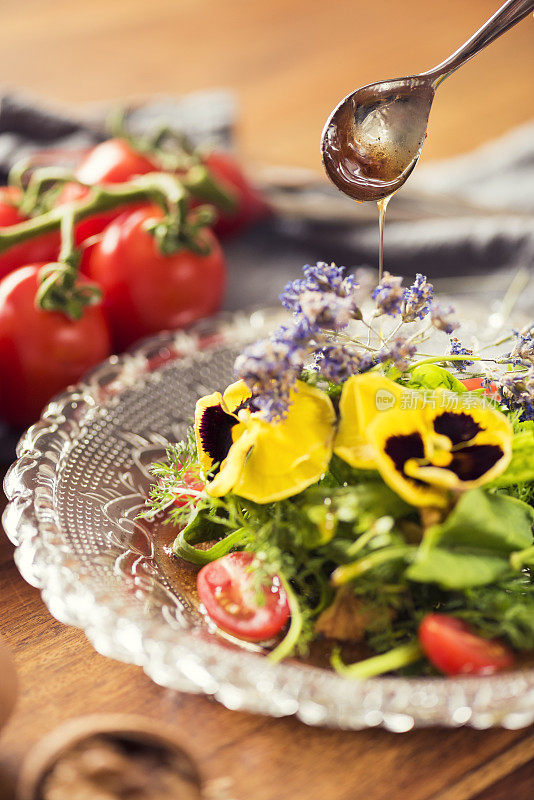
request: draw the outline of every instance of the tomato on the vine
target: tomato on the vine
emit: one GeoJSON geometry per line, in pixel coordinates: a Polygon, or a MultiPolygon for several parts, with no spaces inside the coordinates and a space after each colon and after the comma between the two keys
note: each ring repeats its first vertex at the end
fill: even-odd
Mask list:
{"type": "Polygon", "coordinates": [[[19,213],[18,204],[22,197],[22,192],[18,187],[12,186],[2,186],[0,189],[0,227],[7,227],[24,221],[25,217],[19,213]]]}
{"type": "Polygon", "coordinates": [[[129,180],[135,176],[158,170],[158,166],[154,162],[138,151],[125,139],[113,138],[98,144],[89,151],[78,165],[75,172],[76,178],[83,183],[92,184],[121,183],[129,180]]]}
{"type": "Polygon", "coordinates": [[[180,250],[169,255],[162,254],[148,226],[164,216],[160,208],[151,206],[122,214],[108,226],[89,254],[86,270],[88,275],[102,287],[104,294],[104,309],[108,317],[116,348],[123,349],[139,338],[167,329],[182,328],[218,310],[223,296],[226,274],[224,256],[216,238],[208,228],[199,232],[199,241],[211,249],[205,256],[188,250],[180,250]]]}
{"type": "Polygon", "coordinates": [[[225,556],[202,567],[197,576],[197,585],[199,597],[205,608],[208,615],[222,630],[235,636],[250,641],[261,641],[269,639],[278,634],[287,623],[290,612],[286,593],[278,578],[274,576],[270,585],[261,587],[262,599],[258,600],[258,588],[255,584],[250,568],[255,555],[251,553],[236,552],[225,556]]]}
{"type": "MultiPolygon", "coordinates": [[[[126,139],[115,138],[104,141],[92,148],[82,159],[75,171],[75,177],[84,184],[113,184],[126,182],[137,176],[159,170],[158,166],[143,154],[134,149],[126,139]]],[[[89,238],[102,232],[108,224],[125,210],[124,206],[105,212],[96,214],[83,220],[76,225],[76,243],[80,244],[89,238]]],[[[91,190],[85,186],[73,182],[65,184],[57,200],[58,205],[81,200],[87,198],[91,190]]],[[[128,205],[129,210],[140,207],[141,203],[128,205]]]]}
{"type": "Polygon", "coordinates": [[[60,312],[39,310],[34,303],[39,283],[38,277],[42,264],[35,264],[20,268],[0,280],[0,411],[3,419],[15,426],[23,426],[35,421],[45,404],[57,393],[79,379],[84,372],[107,357],[110,352],[110,339],[108,327],[101,307],[97,305],[86,307],[80,320],[72,320],[60,312]]]}
{"type": "MultiPolygon", "coordinates": [[[[58,232],[50,232],[20,243],[0,254],[0,279],[15,269],[28,263],[53,260],[57,258],[60,246],[60,237],[58,232]]],[[[18,187],[12,186],[0,187],[0,227],[9,227],[25,221],[26,217],[20,214],[17,204],[22,198],[22,191],[18,187]]]]}
{"type": "Polygon", "coordinates": [[[468,674],[487,675],[512,666],[514,662],[513,653],[505,645],[498,641],[485,639],[473,633],[463,621],[455,617],[443,614],[433,613],[425,616],[419,627],[419,637],[420,643],[429,661],[443,673],[451,675],[468,674]]]}
{"type": "Polygon", "coordinates": [[[233,213],[218,211],[219,215],[213,227],[217,235],[222,237],[237,232],[253,222],[269,214],[269,207],[256,188],[252,185],[235,159],[230,154],[220,151],[213,151],[205,157],[204,162],[217,181],[237,197],[237,208],[233,213]]]}

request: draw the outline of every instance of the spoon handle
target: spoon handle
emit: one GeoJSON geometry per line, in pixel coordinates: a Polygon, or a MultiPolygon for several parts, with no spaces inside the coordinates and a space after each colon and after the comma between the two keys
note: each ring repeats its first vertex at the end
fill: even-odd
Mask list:
{"type": "Polygon", "coordinates": [[[467,61],[534,10],[534,0],[508,0],[486,23],[457,50],[437,66],[422,74],[426,77],[431,78],[435,87],[467,61]]]}

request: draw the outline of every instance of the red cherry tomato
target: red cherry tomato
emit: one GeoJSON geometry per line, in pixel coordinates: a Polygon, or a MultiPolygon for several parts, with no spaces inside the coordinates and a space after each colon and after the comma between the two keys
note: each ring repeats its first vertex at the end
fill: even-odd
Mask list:
{"type": "MultiPolygon", "coordinates": [[[[52,261],[57,258],[60,246],[60,237],[58,232],[52,232],[37,237],[14,246],[0,254],[0,279],[17,268],[33,262],[52,261]]],[[[16,205],[22,197],[22,192],[18,187],[9,186],[0,188],[0,227],[8,227],[23,222],[27,218],[20,214],[16,205]]]]}
{"type": "Polygon", "coordinates": [[[18,223],[24,221],[25,217],[20,214],[17,205],[22,196],[22,192],[18,187],[12,186],[2,186],[0,189],[0,227],[7,227],[18,223]]]}
{"type": "Polygon", "coordinates": [[[92,148],[79,164],[75,173],[77,179],[84,183],[93,185],[103,183],[122,183],[137,175],[145,174],[158,169],[154,162],[133,148],[127,140],[115,138],[104,141],[92,148]]]}
{"type": "Polygon", "coordinates": [[[493,382],[488,388],[484,386],[482,378],[477,377],[475,378],[471,378],[461,379],[461,383],[465,386],[465,388],[469,391],[485,388],[485,393],[491,393],[495,388],[496,390],[496,386],[493,382]]]}
{"type": "Polygon", "coordinates": [[[18,269],[0,281],[0,382],[2,389],[0,400],[1,416],[12,425],[23,426],[35,421],[47,401],[60,391],[79,379],[84,372],[108,356],[110,352],[110,336],[102,308],[97,305],[86,308],[82,318],[73,322],[62,313],[45,311],[36,308],[34,302],[39,283],[38,274],[42,265],[32,265],[18,269]]]}
{"type": "Polygon", "coordinates": [[[286,593],[278,578],[274,577],[271,586],[263,588],[264,603],[258,604],[257,588],[254,583],[250,567],[254,557],[252,553],[237,552],[225,556],[203,567],[198,573],[197,582],[199,596],[210,618],[223,630],[240,638],[252,641],[261,641],[271,638],[281,631],[287,622],[290,613],[286,593]]]}
{"type": "Polygon", "coordinates": [[[108,226],[89,254],[87,266],[87,274],[104,289],[104,308],[110,324],[116,347],[123,349],[139,338],[166,329],[182,328],[218,310],[222,299],[225,282],[225,263],[221,249],[215,237],[209,229],[204,229],[199,237],[211,248],[208,255],[200,255],[184,250],[165,256],[159,250],[155,239],[147,229],[147,225],[163,216],[161,209],[153,206],[124,213],[108,226]]]}
{"type": "Polygon", "coordinates": [[[454,617],[443,614],[427,614],[421,623],[419,630],[420,644],[431,663],[444,673],[451,675],[468,674],[487,675],[512,666],[514,662],[513,653],[499,641],[485,639],[471,632],[470,628],[462,621],[454,617]]]}
{"type": "Polygon", "coordinates": [[[238,204],[237,208],[233,213],[221,212],[213,227],[217,235],[223,237],[238,231],[255,221],[269,214],[269,209],[267,204],[260,194],[251,184],[244,174],[240,166],[232,156],[224,152],[214,151],[207,155],[204,161],[216,180],[220,182],[222,186],[237,195],[238,204]]]}
{"type": "MultiPolygon", "coordinates": [[[[158,166],[131,146],[127,140],[118,138],[105,141],[97,145],[88,152],[81,161],[75,171],[75,178],[89,185],[123,183],[136,176],[159,170],[158,166]]],[[[97,214],[81,221],[76,227],[76,245],[80,244],[87,239],[102,232],[112,220],[116,219],[125,209],[124,206],[109,211],[97,214]]],[[[63,188],[57,200],[58,205],[83,199],[89,196],[90,189],[75,183],[68,183],[63,188]]],[[[128,205],[129,210],[139,208],[142,204],[128,205]]]]}

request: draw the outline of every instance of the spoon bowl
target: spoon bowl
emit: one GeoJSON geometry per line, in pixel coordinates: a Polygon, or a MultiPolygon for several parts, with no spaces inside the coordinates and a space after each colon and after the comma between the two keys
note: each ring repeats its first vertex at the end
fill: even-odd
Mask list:
{"type": "Polygon", "coordinates": [[[378,201],[392,194],[400,188],[413,170],[420,155],[426,135],[428,119],[435,91],[431,81],[421,76],[413,76],[370,84],[355,91],[342,100],[329,117],[323,130],[321,146],[323,164],[330,179],[343,192],[358,201],[378,201]]]}

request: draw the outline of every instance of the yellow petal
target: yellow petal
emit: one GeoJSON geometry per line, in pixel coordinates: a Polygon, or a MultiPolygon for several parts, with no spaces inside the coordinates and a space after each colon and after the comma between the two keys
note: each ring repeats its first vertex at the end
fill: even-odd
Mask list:
{"type": "MultiPolygon", "coordinates": [[[[327,394],[298,380],[291,396],[291,404],[286,418],[277,422],[268,422],[255,414],[241,424],[247,445],[253,440],[253,446],[248,453],[239,477],[233,488],[236,494],[258,503],[274,502],[294,495],[318,481],[327,469],[331,456],[336,417],[332,403],[327,394]]],[[[241,436],[232,447],[228,457],[232,457],[232,451],[241,441],[241,436]]]]}
{"type": "Polygon", "coordinates": [[[206,484],[206,491],[208,495],[216,497],[222,496],[233,490],[238,481],[243,470],[248,456],[255,442],[253,432],[246,429],[244,425],[238,424],[232,430],[232,437],[236,439],[230,448],[227,456],[222,462],[219,470],[212,480],[206,484]]]}
{"type": "Polygon", "coordinates": [[[334,445],[334,452],[353,467],[366,469],[375,468],[374,451],[366,436],[367,427],[375,417],[393,408],[400,408],[403,387],[378,373],[367,373],[349,378],[344,384],[340,400],[340,422],[334,445]]]}
{"type": "Polygon", "coordinates": [[[229,413],[233,414],[240,405],[251,397],[251,391],[243,380],[238,380],[227,387],[223,394],[223,408],[229,413]]]}

